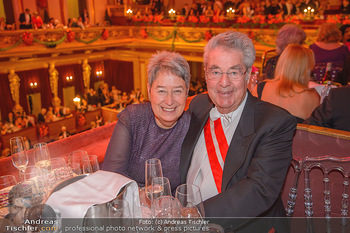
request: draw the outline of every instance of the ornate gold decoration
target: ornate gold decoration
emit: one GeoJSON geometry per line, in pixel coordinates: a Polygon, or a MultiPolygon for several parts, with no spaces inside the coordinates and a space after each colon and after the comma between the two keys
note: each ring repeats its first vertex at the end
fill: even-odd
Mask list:
{"type": "Polygon", "coordinates": [[[15,73],[13,69],[11,69],[8,76],[9,81],[9,85],[12,98],[15,103],[15,105],[19,105],[19,99],[20,95],[19,92],[20,84],[20,80],[19,76],[15,73]]]}
{"type": "Polygon", "coordinates": [[[54,63],[51,63],[50,66],[49,71],[49,75],[51,91],[53,93],[54,97],[57,97],[58,95],[58,84],[59,74],[56,68],[54,63]]]}
{"type": "Polygon", "coordinates": [[[82,66],[83,72],[83,77],[84,85],[86,89],[87,90],[88,90],[90,86],[90,82],[91,68],[89,64],[88,65],[88,61],[89,60],[85,59],[84,58],[82,66]]]}

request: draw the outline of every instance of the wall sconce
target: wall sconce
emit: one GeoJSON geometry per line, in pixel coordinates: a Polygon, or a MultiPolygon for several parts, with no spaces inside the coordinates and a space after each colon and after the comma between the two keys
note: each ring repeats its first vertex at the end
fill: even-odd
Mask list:
{"type": "Polygon", "coordinates": [[[227,8],[227,15],[229,19],[233,19],[235,12],[235,11],[231,6],[228,10],[227,8]]]}
{"type": "Polygon", "coordinates": [[[97,78],[101,77],[102,75],[102,71],[96,71],[96,74],[97,78]]]}
{"type": "Polygon", "coordinates": [[[31,81],[30,86],[32,89],[37,88],[38,85],[37,82],[32,82],[31,81]]]}
{"type": "Polygon", "coordinates": [[[73,79],[73,77],[71,76],[67,76],[66,78],[67,82],[71,82],[73,79]]]}
{"type": "Polygon", "coordinates": [[[175,14],[177,12],[173,9],[170,9],[169,12],[168,12],[171,19],[172,20],[176,19],[175,18],[175,14]]]}
{"type": "Polygon", "coordinates": [[[126,13],[127,17],[130,18],[132,17],[133,11],[130,9],[128,9],[126,13]]]}

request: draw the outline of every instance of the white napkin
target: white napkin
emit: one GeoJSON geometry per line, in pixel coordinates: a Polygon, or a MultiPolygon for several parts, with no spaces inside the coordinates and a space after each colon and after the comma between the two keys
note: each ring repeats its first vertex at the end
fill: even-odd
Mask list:
{"type": "Polygon", "coordinates": [[[61,218],[83,218],[90,207],[96,204],[103,204],[116,198],[119,192],[124,186],[126,187],[124,192],[123,199],[129,202],[130,211],[135,218],[141,217],[141,213],[138,192],[136,192],[138,189],[137,182],[119,174],[100,170],[91,174],[86,177],[71,184],[52,194],[48,199],[46,203],[54,209],[58,209],[61,213],[61,218]]]}

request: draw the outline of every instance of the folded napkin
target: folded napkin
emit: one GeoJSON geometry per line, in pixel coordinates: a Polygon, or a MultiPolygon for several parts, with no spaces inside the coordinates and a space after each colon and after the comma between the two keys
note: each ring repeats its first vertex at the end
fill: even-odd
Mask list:
{"type": "MultiPolygon", "coordinates": [[[[128,201],[130,209],[130,211],[134,217],[141,217],[140,203],[139,199],[137,182],[119,174],[100,170],[87,176],[83,179],[77,181],[65,187],[58,191],[51,194],[46,203],[54,209],[58,209],[61,213],[61,218],[84,218],[89,208],[97,205],[106,203],[116,198],[122,188],[124,188],[122,199],[128,201]]],[[[98,217],[108,217],[106,216],[95,216],[98,217]]]]}

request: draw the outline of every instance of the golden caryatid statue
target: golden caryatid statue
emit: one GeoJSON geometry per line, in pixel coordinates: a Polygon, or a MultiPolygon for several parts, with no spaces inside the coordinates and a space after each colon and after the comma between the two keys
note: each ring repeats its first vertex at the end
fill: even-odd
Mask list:
{"type": "Polygon", "coordinates": [[[89,91],[90,86],[90,82],[91,68],[89,64],[88,65],[88,60],[86,59],[85,58],[82,65],[83,73],[83,77],[84,85],[87,91],[88,89],[89,91]]]}
{"type": "Polygon", "coordinates": [[[49,71],[49,75],[51,91],[52,92],[54,97],[57,97],[58,95],[58,84],[59,74],[56,68],[55,69],[55,64],[51,63],[50,66],[49,71]]]}
{"type": "Polygon", "coordinates": [[[15,70],[10,70],[8,77],[9,81],[10,93],[11,91],[12,98],[15,103],[15,105],[19,105],[19,99],[20,79],[18,75],[13,71],[15,70]]]}

